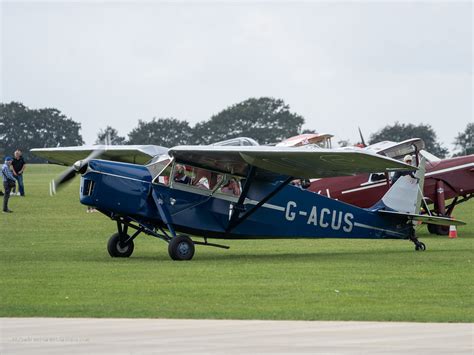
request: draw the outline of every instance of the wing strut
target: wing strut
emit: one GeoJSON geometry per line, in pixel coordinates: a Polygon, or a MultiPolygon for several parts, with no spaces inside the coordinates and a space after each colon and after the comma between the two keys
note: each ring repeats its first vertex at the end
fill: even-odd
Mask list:
{"type": "Polygon", "coordinates": [[[164,204],[162,197],[157,195],[156,191],[152,188],[152,196],[158,210],[160,216],[163,221],[167,227],[173,238],[177,236],[172,224],[172,219],[170,214],[168,210],[164,204]]]}
{"type": "Polygon", "coordinates": [[[256,173],[256,169],[254,166],[250,166],[245,182],[242,192],[237,202],[233,207],[232,211],[233,211],[227,228],[226,229],[226,233],[233,229],[236,221],[239,217],[242,212],[245,212],[244,202],[256,173]]]}
{"type": "Polygon", "coordinates": [[[242,193],[237,203],[233,207],[233,212],[231,218],[227,227],[226,232],[228,233],[249,217],[254,213],[270,199],[274,196],[280,191],[294,179],[293,177],[289,177],[285,180],[279,183],[275,189],[273,190],[254,206],[246,212],[245,210],[244,201],[248,194],[249,189],[255,175],[255,167],[251,166],[250,170],[247,177],[242,193]],[[240,214],[245,213],[242,215],[240,214]]]}

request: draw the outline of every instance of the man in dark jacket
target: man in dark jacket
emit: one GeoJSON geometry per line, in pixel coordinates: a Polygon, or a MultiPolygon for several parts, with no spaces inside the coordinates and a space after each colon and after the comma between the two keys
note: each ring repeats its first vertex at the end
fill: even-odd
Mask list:
{"type": "Polygon", "coordinates": [[[14,154],[14,158],[12,163],[13,169],[13,174],[17,182],[18,182],[19,191],[18,195],[25,196],[23,177],[23,174],[25,170],[26,166],[25,162],[22,156],[22,152],[18,149],[17,149],[14,154]]]}

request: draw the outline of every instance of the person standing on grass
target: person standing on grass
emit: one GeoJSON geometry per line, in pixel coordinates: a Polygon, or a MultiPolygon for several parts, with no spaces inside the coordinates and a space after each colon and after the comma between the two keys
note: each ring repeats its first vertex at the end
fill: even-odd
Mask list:
{"type": "Polygon", "coordinates": [[[2,167],[2,171],[3,185],[5,192],[3,198],[3,213],[9,213],[14,212],[8,209],[8,201],[10,196],[10,192],[13,186],[15,186],[16,182],[15,177],[10,169],[13,159],[8,156],[5,158],[5,162],[2,167]]]}
{"type": "Polygon", "coordinates": [[[18,183],[19,193],[18,191],[17,195],[25,196],[24,188],[23,175],[26,165],[24,159],[23,159],[21,150],[17,149],[14,153],[14,158],[12,163],[13,169],[13,174],[15,178],[18,183]]]}

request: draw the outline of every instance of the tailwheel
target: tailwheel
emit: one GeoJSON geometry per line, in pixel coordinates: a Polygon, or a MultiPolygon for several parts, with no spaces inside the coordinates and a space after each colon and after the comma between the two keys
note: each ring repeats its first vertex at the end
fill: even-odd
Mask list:
{"type": "Polygon", "coordinates": [[[128,257],[132,255],[134,248],[134,244],[132,239],[126,243],[124,241],[128,239],[128,235],[125,234],[115,233],[110,238],[107,245],[107,249],[111,257],[128,257]]]}
{"type": "Polygon", "coordinates": [[[409,238],[415,245],[415,250],[418,251],[425,251],[426,249],[426,245],[418,240],[415,234],[415,230],[413,229],[412,228],[411,234],[409,238]]]}
{"type": "Polygon", "coordinates": [[[195,249],[193,241],[188,237],[183,235],[179,235],[170,239],[169,244],[168,250],[170,257],[174,260],[191,260],[194,254],[195,249]]]}
{"type": "Polygon", "coordinates": [[[426,249],[426,245],[424,243],[417,241],[417,243],[415,243],[415,250],[418,251],[425,251],[426,249]]]}

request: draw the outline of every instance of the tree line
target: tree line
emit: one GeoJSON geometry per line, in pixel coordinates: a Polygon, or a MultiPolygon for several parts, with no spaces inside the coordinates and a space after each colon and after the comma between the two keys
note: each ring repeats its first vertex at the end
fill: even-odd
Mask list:
{"type": "Polygon", "coordinates": [[[283,100],[265,97],[260,98],[251,98],[231,106],[214,115],[209,120],[198,122],[193,128],[187,121],[174,118],[154,118],[149,122],[139,120],[138,125],[128,135],[128,139],[118,135],[117,130],[110,126],[98,133],[97,143],[102,143],[109,135],[111,144],[122,144],[126,142],[130,144],[153,144],[168,147],[183,144],[192,144],[203,145],[241,136],[251,137],[261,144],[267,144],[277,142],[294,135],[299,134],[305,121],[302,116],[291,112],[289,105],[285,104],[283,100]]]}
{"type": "MultiPolygon", "coordinates": [[[[164,118],[154,118],[150,121],[138,120],[138,125],[128,133],[128,137],[120,136],[115,128],[108,126],[98,132],[96,143],[101,144],[105,143],[114,145],[129,144],[151,144],[169,147],[185,144],[207,144],[241,136],[251,137],[261,144],[271,144],[301,133],[312,133],[314,130],[301,130],[305,122],[304,117],[291,111],[289,106],[281,99],[262,97],[260,98],[251,98],[228,107],[204,121],[199,122],[192,127],[189,122],[172,117],[164,118]]],[[[22,149],[27,160],[31,162],[40,162],[41,160],[31,155],[28,150],[35,147],[77,146],[84,143],[80,133],[81,125],[54,108],[31,109],[18,102],[0,103],[0,147],[6,152],[11,152],[18,148],[22,149]]],[[[370,135],[369,144],[384,140],[399,141],[415,137],[422,138],[425,142],[427,151],[440,157],[448,156],[448,150],[439,143],[435,132],[429,124],[403,124],[396,122],[370,135]]],[[[470,154],[473,145],[474,123],[469,123],[464,131],[459,133],[455,140],[459,155],[470,154]]],[[[345,141],[346,146],[351,142],[345,141]]]]}

